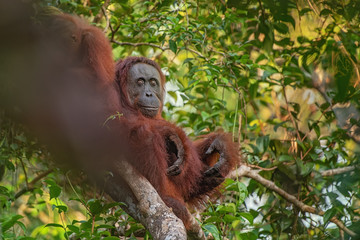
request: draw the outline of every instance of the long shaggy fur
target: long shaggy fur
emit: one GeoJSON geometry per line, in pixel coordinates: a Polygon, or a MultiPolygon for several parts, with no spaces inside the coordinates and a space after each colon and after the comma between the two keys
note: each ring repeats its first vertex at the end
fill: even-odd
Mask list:
{"type": "Polygon", "coordinates": [[[138,63],[143,63],[151,65],[157,69],[161,77],[161,85],[164,90],[165,78],[158,64],[151,60],[143,57],[130,57],[120,61],[116,65],[116,81],[119,87],[121,107],[121,111],[124,115],[123,123],[125,121],[128,130],[127,137],[130,141],[132,148],[129,152],[130,156],[128,158],[138,171],[148,179],[158,192],[164,201],[184,223],[186,228],[190,225],[186,209],[186,204],[193,206],[198,204],[209,195],[215,192],[218,186],[224,181],[224,177],[231,171],[238,161],[238,152],[236,147],[229,135],[221,132],[212,133],[203,137],[194,143],[188,138],[183,130],[175,125],[162,119],[161,115],[162,109],[162,105],[155,119],[146,118],[133,106],[129,102],[127,84],[127,79],[128,73],[132,66],[138,63]],[[180,139],[184,148],[184,162],[182,170],[180,174],[176,176],[166,176],[168,166],[174,163],[173,156],[168,155],[166,137],[170,134],[177,135],[180,139]],[[218,153],[205,154],[206,152],[216,138],[226,146],[224,157],[228,161],[219,168],[219,176],[206,177],[203,173],[216,163],[219,157],[218,153]]]}

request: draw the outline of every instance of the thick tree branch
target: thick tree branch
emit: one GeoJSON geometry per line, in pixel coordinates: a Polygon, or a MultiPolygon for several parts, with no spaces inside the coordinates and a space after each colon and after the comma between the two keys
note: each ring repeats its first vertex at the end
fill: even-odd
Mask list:
{"type": "Polygon", "coordinates": [[[126,183],[130,189],[130,192],[124,194],[124,189],[116,183],[111,186],[107,185],[106,192],[116,201],[124,202],[127,206],[123,207],[126,212],[139,221],[149,230],[154,239],[162,240],[165,239],[186,239],[186,231],[182,221],[175,216],[171,210],[166,206],[150,183],[142,176],[135,171],[130,164],[123,160],[120,160],[115,165],[115,173],[120,175],[126,183]]]}
{"type": "MultiPolygon", "coordinates": [[[[123,160],[116,162],[114,172],[120,175],[127,185],[128,189],[125,188],[119,184],[114,178],[111,185],[107,184],[105,191],[116,201],[124,202],[127,205],[122,207],[126,212],[139,221],[149,230],[154,239],[160,240],[165,239],[187,239],[187,234],[185,228],[181,220],[177,218],[169,207],[167,207],[151,184],[133,168],[130,164],[123,160]]],[[[188,235],[188,239],[205,239],[203,231],[197,222],[193,218],[193,225],[188,235]]]]}
{"type": "MultiPolygon", "coordinates": [[[[299,208],[301,211],[319,215],[322,216],[326,213],[311,206],[305,204],[297,199],[295,196],[291,195],[280,188],[273,182],[266,179],[259,175],[257,171],[251,170],[251,168],[247,166],[243,165],[238,169],[236,170],[231,174],[231,177],[235,177],[237,178],[243,176],[248,177],[253,179],[267,188],[275,192],[281,196],[287,201],[291,203],[295,206],[299,208]]],[[[351,236],[356,236],[356,233],[347,228],[342,222],[335,217],[334,217],[330,219],[330,221],[336,224],[339,228],[340,229],[344,231],[351,236]]]]}

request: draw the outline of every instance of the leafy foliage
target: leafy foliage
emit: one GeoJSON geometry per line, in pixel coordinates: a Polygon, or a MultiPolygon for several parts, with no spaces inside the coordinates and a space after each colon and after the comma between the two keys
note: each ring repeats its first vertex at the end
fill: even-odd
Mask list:
{"type": "MultiPolygon", "coordinates": [[[[226,181],[224,198],[214,204],[210,204],[201,216],[205,232],[218,239],[225,237],[232,239],[322,239],[355,238],[349,231],[334,224],[334,217],[343,223],[350,231],[360,234],[359,209],[360,199],[358,167],[360,156],[360,117],[359,31],[360,1],[296,1],[292,0],[206,1],[144,1],[48,0],[40,2],[42,6],[55,6],[66,12],[81,15],[106,30],[111,41],[116,60],[134,54],[156,59],[167,75],[168,96],[165,105],[164,117],[184,128],[190,136],[197,136],[220,127],[233,133],[234,140],[239,142],[244,156],[244,163],[258,170],[258,175],[270,181],[301,203],[316,208],[318,213],[304,211],[272,189],[251,177],[226,181]],[[340,175],[324,171],[338,168],[345,169],[340,175]]],[[[107,239],[120,234],[132,236],[143,228],[123,213],[117,205],[105,203],[100,197],[84,201],[87,197],[74,186],[68,193],[63,189],[70,184],[61,177],[61,171],[56,170],[23,195],[17,196],[20,190],[29,185],[28,181],[47,169],[49,154],[33,140],[26,138],[21,128],[4,119],[1,123],[0,150],[0,177],[4,178],[0,186],[1,220],[0,236],[4,238],[27,239],[57,239],[68,238],[72,233],[82,238],[107,239]]]]}

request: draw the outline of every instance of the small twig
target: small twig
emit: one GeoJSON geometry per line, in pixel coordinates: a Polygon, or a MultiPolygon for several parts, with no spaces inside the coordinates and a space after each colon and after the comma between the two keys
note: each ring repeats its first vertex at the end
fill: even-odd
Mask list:
{"type": "Polygon", "coordinates": [[[239,126],[238,131],[238,137],[239,149],[241,146],[240,147],[241,139],[241,135],[242,125],[242,121],[243,117],[241,113],[237,114],[239,115],[239,119],[238,122],[239,126]]]}
{"type": "MultiPolygon", "coordinates": [[[[144,46],[150,46],[152,47],[162,49],[160,50],[165,51],[170,50],[170,47],[158,45],[153,43],[140,42],[138,43],[124,42],[120,42],[116,40],[112,39],[111,38],[111,42],[115,43],[119,45],[126,45],[135,47],[144,46]]],[[[199,56],[207,61],[209,60],[201,53],[195,50],[185,47],[184,50],[191,52],[199,56]]]]}
{"type": "Polygon", "coordinates": [[[319,13],[317,9],[312,5],[311,0],[307,0],[310,8],[318,15],[319,15],[319,13]]]}
{"type": "Polygon", "coordinates": [[[51,169],[48,170],[36,176],[32,181],[28,183],[26,187],[22,189],[18,192],[15,194],[14,199],[16,199],[18,198],[27,192],[31,191],[35,189],[34,184],[52,172],[54,171],[51,169]]]}
{"type": "Polygon", "coordinates": [[[29,188],[29,184],[28,179],[27,172],[25,168],[24,162],[23,162],[22,158],[19,158],[20,162],[22,166],[22,167],[25,177],[26,188],[29,188]]]}
{"type": "Polygon", "coordinates": [[[105,34],[108,30],[110,25],[110,20],[106,12],[106,10],[103,5],[101,8],[101,12],[102,11],[104,16],[105,16],[106,22],[105,29],[104,27],[103,31],[105,34]]]}
{"type": "Polygon", "coordinates": [[[91,211],[87,204],[86,203],[79,195],[72,184],[70,179],[68,175],[70,171],[68,171],[65,175],[68,182],[70,186],[70,187],[73,191],[79,200],[85,208],[86,208],[87,212],[91,213],[91,211]]]}
{"type": "Polygon", "coordinates": [[[262,14],[261,15],[262,21],[265,21],[265,11],[262,4],[261,0],[258,0],[260,9],[261,9],[262,14]]]}
{"type": "Polygon", "coordinates": [[[213,48],[214,47],[209,46],[208,49],[209,47],[209,51],[222,55],[224,58],[227,58],[227,55],[223,52],[218,51],[213,48]]]}
{"type": "Polygon", "coordinates": [[[269,168],[264,168],[256,165],[250,164],[246,164],[246,166],[248,166],[252,168],[256,168],[259,169],[263,171],[272,171],[278,168],[276,167],[278,166],[276,166],[269,168]]]}
{"type": "Polygon", "coordinates": [[[108,6],[109,6],[110,2],[110,0],[105,0],[103,5],[101,6],[101,10],[95,17],[93,22],[95,23],[99,23],[102,17],[104,16],[106,17],[105,11],[108,6]]]}
{"type": "Polygon", "coordinates": [[[124,42],[120,42],[113,39],[111,40],[114,44],[115,43],[122,46],[122,45],[126,45],[135,47],[144,46],[150,46],[152,47],[161,49],[163,51],[170,50],[170,48],[168,47],[164,47],[156,44],[143,42],[138,43],[124,42]]]}
{"type": "MultiPolygon", "coordinates": [[[[331,107],[330,105],[325,111],[322,111],[320,116],[317,121],[320,121],[321,119],[328,110],[332,108],[331,107]]],[[[312,131],[312,128],[311,131],[310,131],[307,132],[301,140],[303,142],[306,138],[310,132],[312,131]]]]}
{"type": "Polygon", "coordinates": [[[94,233],[95,221],[95,216],[92,216],[92,224],[91,233],[93,234],[94,233]]]}
{"type": "Polygon", "coordinates": [[[189,51],[197,55],[202,58],[204,58],[207,62],[208,60],[204,55],[197,51],[186,47],[184,49],[187,51],[189,51]]]}
{"type": "Polygon", "coordinates": [[[312,149],[314,147],[311,146],[305,153],[301,158],[302,161],[308,154],[312,149]]]}
{"type": "MultiPolygon", "coordinates": [[[[288,193],[279,187],[273,182],[264,178],[255,171],[250,169],[250,167],[243,165],[242,166],[230,174],[232,178],[235,177],[245,176],[253,179],[267,188],[278,194],[282,197],[287,201],[291,203],[295,206],[299,208],[302,212],[306,212],[322,216],[326,213],[311,206],[307,205],[300,201],[294,196],[288,193]]],[[[351,236],[357,236],[357,234],[349,229],[339,220],[335,217],[331,217],[330,221],[336,224],[340,229],[344,231],[351,236]]]]}
{"type": "Polygon", "coordinates": [[[354,85],[354,88],[358,87],[357,86],[360,82],[360,75],[358,66],[353,60],[350,53],[347,51],[340,38],[336,33],[334,36],[334,40],[339,44],[339,48],[343,54],[345,54],[351,62],[355,71],[357,79],[354,85]]]}
{"type": "Polygon", "coordinates": [[[296,130],[297,136],[299,141],[300,140],[301,142],[301,137],[299,132],[298,127],[293,117],[289,108],[289,104],[286,93],[285,86],[283,86],[283,92],[286,105],[286,108],[289,115],[292,123],[294,127],[296,130]]]}
{"type": "Polygon", "coordinates": [[[120,28],[121,24],[119,24],[114,30],[110,22],[109,23],[109,27],[111,31],[111,35],[110,42],[117,43],[117,44],[120,43],[114,40],[115,35],[120,28]]]}
{"type": "Polygon", "coordinates": [[[256,117],[256,118],[260,120],[259,122],[259,126],[261,131],[264,136],[266,135],[266,132],[265,131],[263,122],[261,121],[257,111],[256,106],[254,102],[255,101],[250,101],[250,105],[251,105],[254,111],[254,113],[256,117]]]}

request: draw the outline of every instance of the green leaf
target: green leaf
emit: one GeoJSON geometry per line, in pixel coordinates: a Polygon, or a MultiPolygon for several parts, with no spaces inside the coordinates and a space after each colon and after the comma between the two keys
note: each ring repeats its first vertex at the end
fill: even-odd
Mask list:
{"type": "Polygon", "coordinates": [[[27,140],[26,137],[22,134],[20,135],[15,136],[15,139],[20,141],[21,142],[26,143],[27,140]]]}
{"type": "Polygon", "coordinates": [[[245,199],[248,195],[248,191],[246,185],[241,182],[237,182],[237,184],[238,190],[240,194],[239,193],[239,198],[237,204],[241,205],[245,200],[245,199]]]}
{"type": "Polygon", "coordinates": [[[98,226],[97,225],[96,229],[103,228],[110,229],[114,229],[115,227],[111,225],[106,224],[102,224],[98,226]]]}
{"type": "Polygon", "coordinates": [[[321,9],[320,16],[327,16],[333,13],[332,12],[330,9],[323,9],[322,11],[321,9]]]}
{"type": "Polygon", "coordinates": [[[6,187],[2,186],[0,186],[0,194],[5,195],[5,196],[10,197],[10,195],[9,191],[6,187]]]}
{"type": "Polygon", "coordinates": [[[167,91],[167,95],[168,94],[172,97],[173,97],[176,103],[177,100],[177,96],[176,92],[172,91],[167,91]]]}
{"type": "Polygon", "coordinates": [[[251,99],[255,99],[257,95],[259,87],[258,83],[254,83],[256,84],[251,84],[249,88],[249,95],[251,99]]]}
{"type": "Polygon", "coordinates": [[[288,155],[280,155],[279,160],[279,162],[287,162],[295,160],[294,159],[292,156],[288,155]]]}
{"type": "Polygon", "coordinates": [[[236,207],[234,203],[228,203],[225,205],[219,205],[216,210],[217,212],[224,213],[236,213],[236,207]]]}
{"type": "Polygon", "coordinates": [[[92,200],[89,200],[87,204],[88,204],[90,211],[93,216],[101,213],[103,209],[103,206],[100,200],[90,199],[92,200]]]}
{"type": "Polygon", "coordinates": [[[80,228],[76,226],[72,225],[67,225],[67,228],[71,231],[78,234],[79,232],[80,234],[80,228]]]}
{"type": "Polygon", "coordinates": [[[315,60],[318,56],[318,53],[314,52],[316,53],[312,53],[306,56],[306,65],[310,65],[311,63],[315,61],[315,60]]]}
{"type": "Polygon", "coordinates": [[[66,212],[67,212],[68,209],[67,206],[63,205],[56,205],[55,208],[57,208],[59,213],[66,212]]]}
{"type": "Polygon", "coordinates": [[[169,40],[169,44],[170,50],[176,54],[177,50],[177,45],[175,41],[171,40],[169,40]]]}
{"type": "Polygon", "coordinates": [[[282,218],[280,221],[280,226],[282,231],[283,231],[287,229],[291,226],[292,223],[292,219],[288,218],[282,218]]]}
{"type": "Polygon", "coordinates": [[[12,227],[18,222],[18,220],[23,218],[23,216],[19,215],[15,215],[10,218],[11,219],[6,220],[1,224],[2,232],[5,232],[12,227]]]}
{"type": "Polygon", "coordinates": [[[219,231],[215,225],[211,224],[205,224],[207,225],[203,225],[203,230],[204,228],[205,232],[207,232],[211,233],[215,240],[220,240],[221,238],[220,239],[220,235],[219,231]]]}
{"type": "Polygon", "coordinates": [[[6,168],[10,170],[11,171],[15,171],[15,165],[11,162],[13,161],[5,160],[5,162],[6,168]]]}
{"type": "Polygon", "coordinates": [[[186,58],[183,62],[183,64],[190,63],[191,63],[192,60],[193,62],[194,58],[186,58]]]}
{"type": "Polygon", "coordinates": [[[287,121],[283,121],[279,123],[277,123],[274,127],[274,131],[276,132],[280,126],[281,128],[286,122],[287,124],[287,121]]]}
{"type": "Polygon", "coordinates": [[[91,220],[87,221],[82,223],[81,222],[80,229],[86,231],[91,229],[92,227],[92,223],[88,221],[90,221],[91,220]]]}
{"type": "Polygon", "coordinates": [[[285,22],[291,23],[291,24],[295,30],[295,25],[296,23],[294,19],[291,15],[281,15],[280,14],[279,19],[285,22]]]}
{"type": "Polygon", "coordinates": [[[267,149],[269,145],[270,140],[269,135],[265,135],[267,136],[261,136],[256,139],[256,144],[259,149],[261,153],[264,153],[267,149]]]}
{"type": "Polygon", "coordinates": [[[303,8],[305,9],[301,9],[301,11],[299,13],[300,16],[302,16],[306,14],[307,13],[313,11],[309,8],[303,8]]]}
{"type": "Polygon", "coordinates": [[[26,226],[24,225],[25,224],[19,221],[16,221],[16,222],[21,228],[25,233],[26,229],[26,226]]]}
{"type": "Polygon", "coordinates": [[[58,224],[54,223],[48,223],[50,224],[46,224],[45,227],[53,227],[64,228],[63,225],[58,224]]]}
{"type": "Polygon", "coordinates": [[[279,33],[286,34],[289,32],[289,29],[287,25],[281,22],[277,23],[276,24],[275,22],[274,27],[279,33]]]}
{"type": "Polygon", "coordinates": [[[252,226],[253,224],[254,217],[249,213],[245,212],[241,212],[240,214],[239,212],[239,215],[249,221],[249,222],[252,226]]]}
{"type": "Polygon", "coordinates": [[[333,217],[334,217],[337,211],[336,208],[332,208],[328,210],[324,213],[323,217],[324,223],[326,223],[333,217]]]}
{"type": "Polygon", "coordinates": [[[297,160],[296,163],[300,170],[300,174],[301,176],[305,176],[309,175],[312,171],[314,167],[314,163],[309,162],[304,164],[301,160],[297,160]]]}
{"type": "Polygon", "coordinates": [[[59,197],[59,196],[61,192],[61,188],[57,185],[52,185],[49,187],[50,193],[50,199],[56,198],[59,197]]]}
{"type": "Polygon", "coordinates": [[[223,218],[224,222],[229,224],[237,220],[238,220],[240,219],[234,216],[229,214],[225,214],[225,216],[223,218]]]}
{"type": "Polygon", "coordinates": [[[108,236],[104,238],[101,239],[104,240],[119,240],[119,237],[112,236],[108,236]]]}

